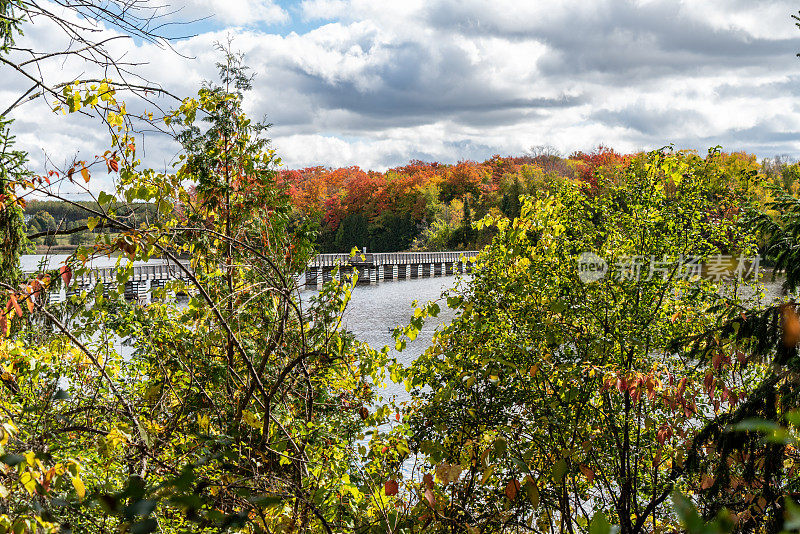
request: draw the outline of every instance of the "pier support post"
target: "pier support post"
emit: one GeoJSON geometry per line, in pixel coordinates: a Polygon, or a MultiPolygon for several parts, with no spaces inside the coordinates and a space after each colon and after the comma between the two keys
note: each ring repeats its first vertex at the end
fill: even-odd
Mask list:
{"type": "Polygon", "coordinates": [[[318,268],[314,267],[309,267],[305,272],[305,288],[316,288],[318,284],[318,268]]]}

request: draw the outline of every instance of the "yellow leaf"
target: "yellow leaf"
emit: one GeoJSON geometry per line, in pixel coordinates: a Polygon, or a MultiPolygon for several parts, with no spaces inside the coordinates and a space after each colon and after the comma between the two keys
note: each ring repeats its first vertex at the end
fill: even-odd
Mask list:
{"type": "Polygon", "coordinates": [[[35,452],[31,451],[29,451],[23,454],[28,464],[32,466],[35,464],[35,452]]]}
{"type": "Polygon", "coordinates": [[[84,180],[88,183],[90,179],[90,174],[88,168],[84,167],[81,170],[81,174],[84,180]]]}
{"type": "Polygon", "coordinates": [[[209,424],[209,419],[208,415],[198,415],[197,420],[198,418],[198,425],[204,432],[208,432],[209,424]]]}
{"type": "Polygon", "coordinates": [[[256,429],[261,429],[263,425],[262,424],[257,415],[249,411],[243,411],[242,418],[246,424],[256,429]]]}
{"type": "Polygon", "coordinates": [[[23,486],[28,492],[29,494],[33,495],[36,490],[36,482],[33,476],[30,471],[25,471],[20,477],[19,479],[23,486]]]}
{"type": "Polygon", "coordinates": [[[490,466],[489,468],[484,471],[483,476],[481,482],[481,484],[486,484],[486,483],[493,473],[494,469],[494,466],[490,466]]]}
{"type": "Polygon", "coordinates": [[[71,480],[74,487],[79,498],[79,499],[83,499],[86,493],[86,489],[84,484],[82,480],[78,477],[73,477],[71,480]]]}

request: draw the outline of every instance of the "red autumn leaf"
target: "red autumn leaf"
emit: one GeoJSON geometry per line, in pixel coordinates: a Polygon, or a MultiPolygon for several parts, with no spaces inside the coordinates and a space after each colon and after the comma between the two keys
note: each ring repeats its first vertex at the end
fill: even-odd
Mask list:
{"type": "Polygon", "coordinates": [[[620,394],[623,394],[627,388],[627,381],[623,378],[618,378],[616,382],[616,386],[620,394]]]}
{"type": "Polygon", "coordinates": [[[69,266],[62,266],[58,268],[65,286],[68,286],[71,280],[72,276],[72,272],[69,266]]]}
{"type": "Polygon", "coordinates": [[[785,346],[789,348],[796,346],[800,341],[800,319],[794,309],[794,306],[790,304],[786,304],[781,307],[783,338],[784,347],[785,346]]]}
{"type": "Polygon", "coordinates": [[[87,167],[84,166],[81,170],[81,174],[84,180],[84,181],[88,183],[90,179],[90,173],[87,167]]]}
{"type": "Polygon", "coordinates": [[[579,464],[579,468],[582,473],[586,478],[588,483],[590,484],[593,482],[595,475],[593,470],[587,466],[583,464],[579,464]]]}
{"type": "Polygon", "coordinates": [[[505,494],[508,499],[513,501],[520,489],[520,483],[515,479],[509,482],[505,489],[505,494]]]}
{"type": "Polygon", "coordinates": [[[678,389],[676,394],[676,398],[682,398],[685,391],[687,379],[686,377],[683,377],[679,383],[678,389]]]}
{"type": "Polygon", "coordinates": [[[362,420],[366,420],[368,418],[369,414],[369,410],[365,407],[362,406],[359,410],[359,414],[362,420]]]}
{"type": "Polygon", "coordinates": [[[106,162],[108,163],[109,171],[119,172],[119,168],[118,161],[115,159],[110,159],[106,162]]]}
{"type": "Polygon", "coordinates": [[[721,366],[723,355],[721,351],[717,350],[712,357],[712,364],[715,370],[719,370],[721,366]]]}
{"type": "Polygon", "coordinates": [[[385,454],[389,451],[389,447],[385,446],[383,446],[381,450],[382,455],[383,454],[385,454]]]}
{"type": "Polygon", "coordinates": [[[34,309],[34,303],[33,296],[34,295],[30,294],[25,301],[29,310],[30,313],[33,313],[34,309]]]}
{"type": "Polygon", "coordinates": [[[432,491],[430,488],[426,488],[424,494],[424,496],[428,504],[431,508],[434,508],[435,499],[432,491]]]}
{"type": "Polygon", "coordinates": [[[15,311],[19,317],[22,317],[22,310],[17,300],[16,296],[12,294],[10,297],[10,301],[15,311]]]}
{"type": "Polygon", "coordinates": [[[432,489],[434,485],[434,479],[432,474],[428,473],[423,476],[423,482],[428,489],[432,489]]]}
{"type": "Polygon", "coordinates": [[[700,487],[704,490],[709,488],[713,485],[715,480],[714,478],[707,475],[703,475],[701,479],[701,483],[700,487]]]}
{"type": "Polygon", "coordinates": [[[7,333],[7,318],[5,313],[0,313],[0,335],[5,336],[7,333]]]}
{"type": "Polygon", "coordinates": [[[385,482],[384,490],[387,496],[392,496],[397,494],[399,486],[397,480],[389,480],[385,482]]]}
{"type": "Polygon", "coordinates": [[[673,429],[665,422],[659,429],[657,433],[657,440],[662,444],[663,444],[672,437],[673,433],[673,429]]]}

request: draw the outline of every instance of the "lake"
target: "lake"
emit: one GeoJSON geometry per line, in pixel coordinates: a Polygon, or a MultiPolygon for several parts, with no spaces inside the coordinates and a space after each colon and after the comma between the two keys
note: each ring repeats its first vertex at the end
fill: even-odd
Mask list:
{"type": "MultiPolygon", "coordinates": [[[[413,314],[412,302],[416,299],[420,305],[440,298],[443,291],[453,287],[459,277],[455,276],[436,277],[384,282],[376,285],[358,286],[352,291],[351,300],[344,314],[344,328],[352,333],[360,340],[377,349],[387,345],[391,348],[391,353],[407,366],[430,345],[436,327],[453,319],[454,311],[447,307],[444,299],[439,303],[441,311],[437,318],[429,318],[424,327],[415,340],[407,343],[406,349],[399,353],[394,348],[395,343],[391,331],[398,325],[404,326],[408,325],[413,314]]],[[[402,384],[394,384],[387,380],[386,397],[396,395],[400,401],[410,398],[402,384]]],[[[303,301],[309,298],[317,292],[309,290],[301,293],[303,301]]]]}

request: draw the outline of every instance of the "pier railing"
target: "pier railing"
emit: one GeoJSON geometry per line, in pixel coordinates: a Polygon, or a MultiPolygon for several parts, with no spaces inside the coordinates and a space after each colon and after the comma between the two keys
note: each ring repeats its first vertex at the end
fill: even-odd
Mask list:
{"type": "Polygon", "coordinates": [[[337,265],[368,264],[376,266],[391,265],[414,265],[444,263],[455,263],[460,261],[464,258],[471,259],[478,255],[479,251],[445,251],[441,252],[404,252],[382,253],[370,253],[358,254],[353,257],[348,254],[321,254],[317,256],[309,263],[309,267],[333,267],[337,265]]]}
{"type": "MultiPolygon", "coordinates": [[[[297,281],[301,287],[313,288],[332,278],[335,270],[340,276],[357,270],[359,274],[359,284],[379,283],[385,281],[447,275],[468,271],[470,261],[478,255],[479,251],[448,251],[436,252],[363,253],[352,257],[348,254],[320,254],[313,259],[297,281]]],[[[147,300],[148,292],[157,287],[163,287],[168,280],[188,278],[185,273],[177,264],[165,262],[134,266],[125,284],[125,296],[130,300],[147,300]]],[[[74,277],[69,287],[48,295],[51,301],[62,301],[69,295],[92,289],[99,283],[108,284],[117,283],[117,267],[94,268],[74,277]]],[[[180,263],[191,271],[188,261],[180,263]]]]}
{"type": "Polygon", "coordinates": [[[470,270],[470,262],[478,255],[480,251],[446,251],[440,252],[364,253],[353,256],[349,254],[320,254],[310,262],[305,272],[304,285],[308,288],[317,287],[334,276],[334,271],[338,268],[339,275],[357,270],[359,273],[358,284],[370,284],[385,281],[447,275],[470,270]]]}

